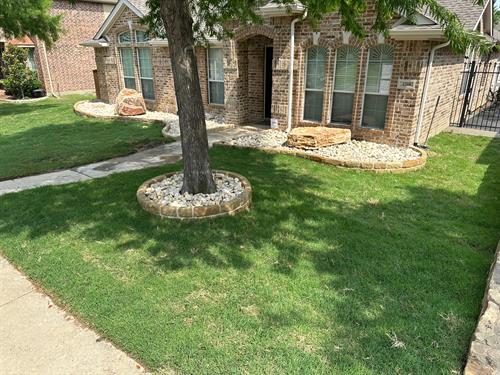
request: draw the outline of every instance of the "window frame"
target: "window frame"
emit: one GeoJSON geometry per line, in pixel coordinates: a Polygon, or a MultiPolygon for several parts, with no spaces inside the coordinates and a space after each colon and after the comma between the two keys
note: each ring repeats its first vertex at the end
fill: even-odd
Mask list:
{"type": "Polygon", "coordinates": [[[156,100],[156,96],[154,84],[154,76],[153,61],[152,52],[150,48],[148,47],[136,47],[137,51],[138,74],[141,91],[142,96],[146,100],[152,101],[156,100]],[[151,77],[143,77],[141,71],[141,61],[140,54],[139,50],[144,50],[148,51],[151,68],[151,77]],[[151,97],[146,98],[144,95],[144,90],[142,84],[143,79],[144,80],[148,80],[152,82],[153,94],[153,96],[151,97]]]}
{"type": "MultiPolygon", "coordinates": [[[[391,88],[394,77],[393,71],[394,67],[394,47],[389,44],[386,43],[373,46],[368,49],[367,60],[365,70],[365,75],[363,91],[359,125],[360,128],[365,129],[382,131],[386,130],[385,124],[386,124],[388,110],[389,108],[389,102],[386,107],[386,112],[384,120],[384,126],[381,128],[370,126],[363,126],[364,114],[365,107],[366,95],[382,96],[387,97],[388,101],[391,94],[391,88]],[[368,73],[370,64],[371,51],[376,48],[384,45],[390,47],[392,50],[391,75],[389,82],[389,86],[387,94],[383,94],[370,92],[367,92],[368,73]]],[[[379,82],[379,84],[381,80],[381,76],[379,82]]]]}
{"type": "Polygon", "coordinates": [[[356,94],[358,90],[357,83],[359,87],[358,81],[360,68],[361,54],[361,48],[355,46],[350,44],[345,44],[340,47],[336,49],[332,72],[333,75],[332,80],[332,88],[331,93],[330,106],[328,116],[329,120],[329,124],[344,126],[352,126],[354,118],[352,118],[354,106],[355,104],[356,94]],[[336,90],[336,80],[338,56],[338,51],[343,48],[352,48],[357,50],[358,54],[356,64],[354,84],[352,91],[342,90],[336,90]],[[345,122],[333,121],[332,118],[334,106],[334,99],[335,93],[346,94],[352,94],[353,100],[353,104],[351,110],[351,119],[350,123],[345,122]]]}
{"type": "Polygon", "coordinates": [[[304,82],[302,96],[302,102],[303,104],[302,109],[301,120],[304,122],[319,123],[319,124],[323,122],[325,95],[326,84],[328,77],[327,78],[328,49],[322,46],[314,45],[307,48],[305,61],[304,76],[304,82]],[[307,80],[308,66],[309,56],[310,50],[316,48],[325,50],[324,71],[323,89],[307,89],[307,80]],[[321,117],[319,120],[315,120],[307,119],[304,117],[306,109],[306,95],[307,91],[316,92],[321,92],[323,95],[321,106],[322,108],[321,113],[321,117]]]}
{"type": "Polygon", "coordinates": [[[206,51],[207,83],[207,96],[208,104],[218,106],[224,106],[226,97],[225,94],[225,80],[224,57],[224,48],[221,46],[209,46],[206,51]],[[210,49],[220,49],[222,53],[222,72],[223,78],[222,80],[218,80],[210,78],[210,49]],[[222,83],[223,87],[223,99],[222,103],[218,102],[213,102],[211,97],[210,90],[210,82],[222,83]]]}
{"type": "Polygon", "coordinates": [[[127,87],[126,79],[133,79],[134,83],[134,85],[133,89],[137,91],[137,85],[135,73],[136,73],[135,59],[134,56],[134,49],[132,46],[128,45],[129,46],[125,46],[119,47],[120,60],[122,77],[123,79],[124,88],[129,88],[131,87],[127,87]],[[123,55],[123,51],[126,50],[130,50],[132,55],[132,59],[131,60],[132,64],[133,76],[126,76],[125,73],[123,55]]]}

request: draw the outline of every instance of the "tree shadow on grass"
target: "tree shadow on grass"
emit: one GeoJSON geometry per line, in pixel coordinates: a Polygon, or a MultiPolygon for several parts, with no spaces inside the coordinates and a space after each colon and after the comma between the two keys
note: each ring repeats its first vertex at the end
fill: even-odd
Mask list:
{"type": "MultiPolygon", "coordinates": [[[[207,221],[162,221],[143,212],[135,200],[136,189],[145,180],[166,171],[180,169],[180,165],[115,175],[108,178],[74,185],[42,188],[0,198],[0,233],[23,235],[28,241],[60,235],[73,231],[83,243],[103,242],[109,244],[106,251],[120,255],[132,249],[145,249],[149,255],[146,265],[154,271],[168,272],[211,269],[226,271],[235,270],[241,279],[241,288],[256,293],[243,277],[248,273],[266,273],[280,308],[271,300],[263,304],[256,326],[277,339],[282,334],[293,343],[290,331],[299,332],[301,338],[297,344],[298,355],[311,361],[303,372],[329,369],[375,373],[402,372],[424,373],[441,369],[451,370],[464,356],[478,313],[486,276],[499,230],[499,182],[498,144],[491,142],[477,162],[489,165],[476,195],[439,187],[439,177],[431,165],[421,172],[402,175],[385,175],[343,170],[285,156],[216,148],[212,152],[214,167],[242,173],[250,180],[254,191],[252,211],[236,216],[207,221]],[[399,341],[405,344],[405,349],[390,347],[399,341]]],[[[166,347],[159,337],[152,347],[166,347]]]]}

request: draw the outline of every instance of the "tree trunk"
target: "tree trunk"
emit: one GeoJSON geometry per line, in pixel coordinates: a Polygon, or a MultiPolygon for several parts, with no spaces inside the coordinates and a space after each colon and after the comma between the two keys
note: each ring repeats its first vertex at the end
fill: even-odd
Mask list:
{"type": "Polygon", "coordinates": [[[193,20],[189,8],[188,0],[160,0],[160,10],[168,41],[178,110],[184,168],[184,178],[181,193],[195,194],[200,193],[212,193],[216,191],[216,187],[210,167],[208,152],[208,141],[205,120],[205,114],[202,99],[195,52],[193,29],[193,20]]]}

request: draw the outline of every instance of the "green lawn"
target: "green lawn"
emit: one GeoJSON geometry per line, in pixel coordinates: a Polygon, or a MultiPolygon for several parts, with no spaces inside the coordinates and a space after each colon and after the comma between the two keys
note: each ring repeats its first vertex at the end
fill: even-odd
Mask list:
{"type": "Polygon", "coordinates": [[[161,133],[162,124],[147,124],[135,122],[114,121],[85,118],[76,115],[73,111],[73,105],[76,101],[91,98],[90,96],[74,95],[63,97],[59,99],[52,98],[42,101],[26,104],[20,104],[0,103],[0,180],[41,173],[54,170],[72,167],[130,153],[144,146],[166,142],[161,133]]]}
{"type": "Polygon", "coordinates": [[[144,180],[181,166],[177,165],[119,174],[102,179],[64,186],[46,187],[0,197],[0,248],[3,254],[71,311],[154,371],[173,369],[182,374],[448,374],[461,369],[479,313],[485,282],[500,232],[500,142],[482,138],[442,134],[431,141],[432,155],[423,171],[398,175],[345,170],[294,157],[218,147],[211,151],[213,166],[241,173],[251,181],[254,191],[254,207],[250,213],[208,221],[181,222],[156,219],[141,210],[135,198],[136,189],[144,180]],[[396,340],[406,347],[391,347],[396,340]]]}

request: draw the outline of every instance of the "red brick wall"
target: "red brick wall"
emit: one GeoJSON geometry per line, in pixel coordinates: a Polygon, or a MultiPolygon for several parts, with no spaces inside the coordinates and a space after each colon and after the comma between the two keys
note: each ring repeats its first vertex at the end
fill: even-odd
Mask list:
{"type": "MultiPolygon", "coordinates": [[[[93,49],[81,46],[80,43],[92,38],[105,20],[106,14],[103,4],[98,3],[78,1],[74,4],[63,0],[54,0],[51,14],[62,14],[62,25],[64,32],[61,37],[47,53],[47,57],[54,90],[56,93],[72,91],[89,90],[94,90],[94,83],[92,71],[96,67],[93,49]]],[[[42,43],[37,40],[37,61],[40,77],[48,91],[50,87],[42,43]]]]}

